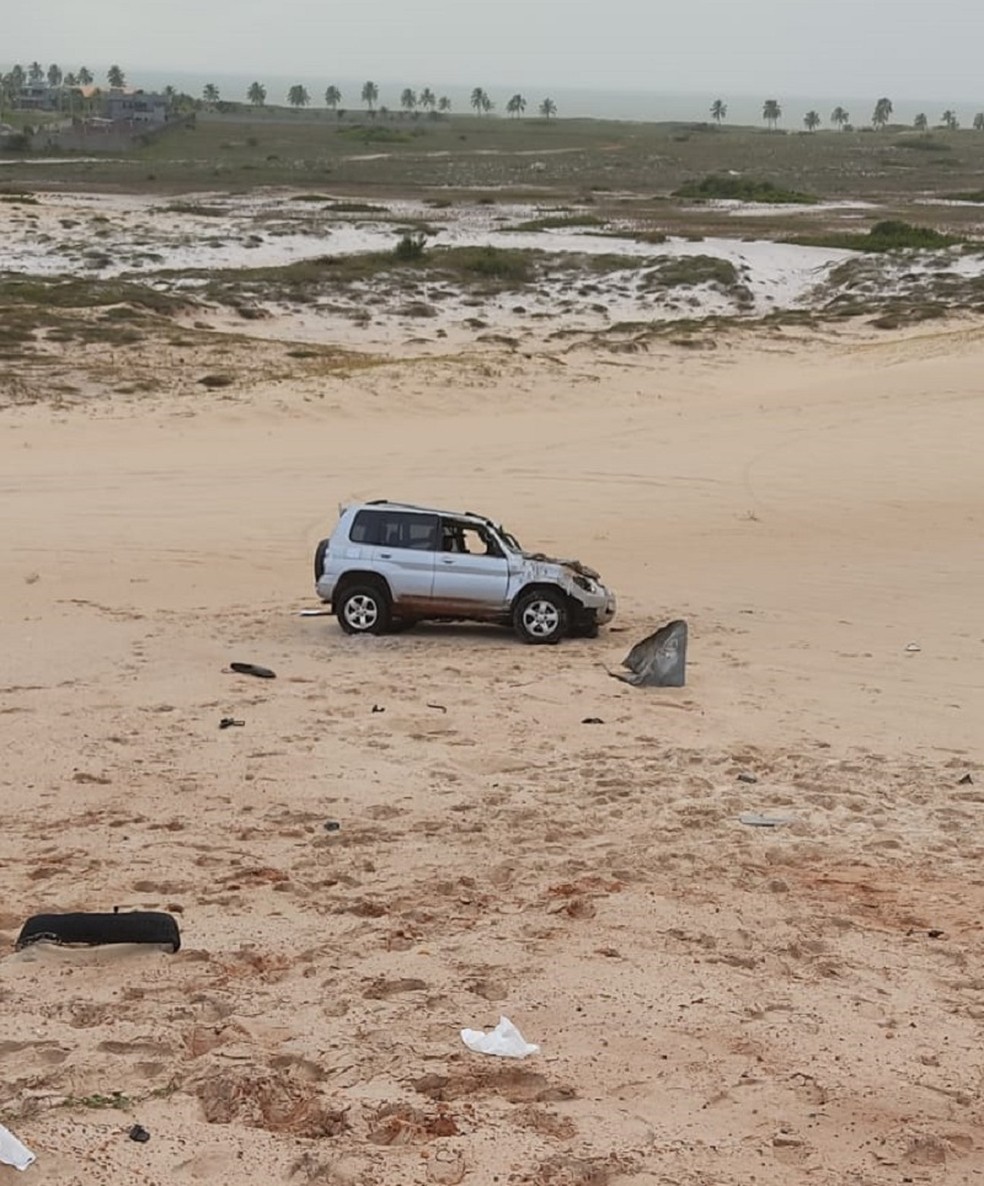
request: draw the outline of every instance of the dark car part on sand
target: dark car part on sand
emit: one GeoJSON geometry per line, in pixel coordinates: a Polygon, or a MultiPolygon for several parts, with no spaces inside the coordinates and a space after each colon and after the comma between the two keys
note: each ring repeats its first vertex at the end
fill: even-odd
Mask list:
{"type": "Polygon", "coordinates": [[[253,663],[241,662],[233,662],[229,664],[232,671],[242,674],[247,674],[255,676],[259,678],[270,679],[276,678],[276,673],[270,669],[253,663]]]}
{"type": "Polygon", "coordinates": [[[44,940],[64,945],[150,944],[168,946],[174,953],[179,950],[181,942],[177,920],[168,913],[152,911],[130,911],[132,912],[43,914],[33,916],[26,921],[16,942],[17,950],[44,940]]]}

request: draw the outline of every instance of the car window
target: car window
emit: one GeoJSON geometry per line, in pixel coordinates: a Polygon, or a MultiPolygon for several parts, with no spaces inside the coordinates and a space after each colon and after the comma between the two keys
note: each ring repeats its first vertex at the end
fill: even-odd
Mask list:
{"type": "Polygon", "coordinates": [[[349,537],[352,542],[387,547],[427,551],[435,551],[437,546],[438,526],[437,516],[382,510],[362,510],[357,513],[352,524],[349,537]]]}
{"type": "Polygon", "coordinates": [[[441,538],[440,551],[485,556],[503,557],[502,550],[493,534],[483,526],[472,523],[450,519],[441,519],[441,538]]]}

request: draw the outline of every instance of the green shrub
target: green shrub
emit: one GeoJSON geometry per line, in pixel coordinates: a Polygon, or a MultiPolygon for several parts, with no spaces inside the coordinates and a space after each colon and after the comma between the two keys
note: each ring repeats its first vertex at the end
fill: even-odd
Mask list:
{"type": "Polygon", "coordinates": [[[718,199],[775,204],[814,204],[819,200],[812,195],[782,188],[767,180],[714,174],[697,181],[686,182],[672,196],[693,199],[718,199]]]}
{"type": "Polygon", "coordinates": [[[404,233],[394,249],[394,257],[401,262],[407,262],[419,260],[423,257],[426,243],[426,236],[422,233],[413,234],[404,233]]]}

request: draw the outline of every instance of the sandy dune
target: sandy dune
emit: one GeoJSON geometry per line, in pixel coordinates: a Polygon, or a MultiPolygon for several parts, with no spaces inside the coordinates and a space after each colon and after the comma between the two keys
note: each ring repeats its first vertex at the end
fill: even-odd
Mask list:
{"type": "Polygon", "coordinates": [[[31,1179],[54,1186],[82,1183],[526,1183],[548,1186],[979,1182],[984,1169],[980,1058],[984,671],[983,333],[959,327],[903,337],[821,343],[781,336],[700,354],[670,351],[606,365],[589,358],[391,366],[308,389],[259,388],[223,398],[6,412],[0,444],[2,831],[0,890],[3,1121],[39,1154],[31,1179]],[[489,512],[525,541],[591,562],[620,593],[619,632],[554,648],[526,648],[493,629],[436,626],[381,640],[348,640],[330,619],[297,616],[313,599],[309,556],[345,498],[386,495],[489,512]],[[182,952],[11,950],[21,922],[37,910],[180,908],[182,952]],[[638,637],[675,615],[691,623],[690,683],[681,691],[634,691],[607,676],[638,637]],[[518,1065],[469,1054],[457,1031],[494,1024],[505,1012],[543,1052],[518,1065]],[[280,678],[267,683],[227,673],[235,658],[272,665],[280,678]],[[746,810],[793,817],[782,829],[742,826],[746,810]],[[126,1139],[135,1121],[152,1132],[148,1145],[126,1139]]]}

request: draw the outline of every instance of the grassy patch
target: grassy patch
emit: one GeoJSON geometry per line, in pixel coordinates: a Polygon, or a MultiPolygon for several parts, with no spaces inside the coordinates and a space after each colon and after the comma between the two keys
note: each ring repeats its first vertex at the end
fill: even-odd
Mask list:
{"type": "Polygon", "coordinates": [[[687,182],[674,192],[675,197],[703,200],[736,200],[753,203],[780,204],[814,204],[819,200],[815,196],[779,186],[770,181],[746,177],[714,174],[697,181],[687,182]]]}
{"type": "Polygon", "coordinates": [[[984,189],[968,191],[943,195],[944,200],[965,202],[979,204],[984,204],[984,189]]]}
{"type": "Polygon", "coordinates": [[[730,291],[740,285],[740,277],[732,261],[708,255],[691,255],[667,259],[646,274],[646,287],[665,289],[708,284],[730,291]]]}
{"type": "Polygon", "coordinates": [[[518,232],[533,232],[557,229],[567,229],[583,227],[602,227],[606,225],[606,220],[595,215],[589,214],[559,214],[545,216],[525,221],[507,229],[518,232]]]}
{"type": "Polygon", "coordinates": [[[798,236],[787,239],[789,243],[801,246],[814,246],[874,253],[902,250],[936,250],[962,244],[966,241],[959,237],[945,234],[930,227],[917,226],[898,220],[884,220],[874,225],[867,234],[838,233],[798,236]]]}
{"type": "Polygon", "coordinates": [[[166,205],[162,208],[163,212],[200,217],[224,217],[227,212],[219,207],[198,203],[175,201],[166,205]]]}
{"type": "Polygon", "coordinates": [[[382,126],[367,127],[358,125],[354,127],[338,129],[338,136],[347,140],[356,141],[366,144],[404,144],[412,142],[413,136],[393,128],[382,126]]]}
{"type": "Polygon", "coordinates": [[[907,150],[933,154],[949,153],[953,150],[950,145],[935,138],[930,135],[914,135],[897,139],[894,143],[894,147],[907,150]]]}
{"type": "Polygon", "coordinates": [[[107,1095],[96,1093],[80,1097],[70,1097],[64,1101],[63,1106],[67,1108],[74,1107],[83,1107],[93,1109],[105,1109],[110,1108],[122,1110],[129,1110],[132,1105],[131,1099],[123,1093],[118,1091],[107,1095]]]}

